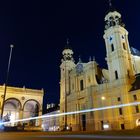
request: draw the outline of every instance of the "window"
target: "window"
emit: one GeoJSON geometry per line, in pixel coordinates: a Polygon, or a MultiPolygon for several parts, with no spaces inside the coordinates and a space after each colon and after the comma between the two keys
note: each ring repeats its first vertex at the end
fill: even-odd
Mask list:
{"type": "Polygon", "coordinates": [[[123,49],[126,50],[126,43],[123,43],[123,49]]]}
{"type": "Polygon", "coordinates": [[[137,96],[135,95],[133,95],[134,100],[137,100],[137,96]]]}
{"type": "Polygon", "coordinates": [[[130,74],[129,70],[127,70],[128,77],[130,80],[130,74]]]}
{"type": "Polygon", "coordinates": [[[122,98],[118,97],[118,101],[121,101],[121,99],[122,98]]]}
{"type": "Polygon", "coordinates": [[[84,88],[83,80],[80,80],[80,90],[82,91],[84,88]]]}
{"type": "Polygon", "coordinates": [[[115,45],[111,44],[111,49],[112,53],[114,50],[114,46],[115,45]]]}
{"type": "Polygon", "coordinates": [[[123,114],[122,109],[123,108],[119,108],[119,115],[122,115],[123,114]]]}
{"type": "Polygon", "coordinates": [[[115,71],[115,79],[118,79],[118,73],[119,72],[115,71]]]}
{"type": "Polygon", "coordinates": [[[136,113],[139,113],[139,109],[138,105],[136,106],[135,107],[136,113]]]}

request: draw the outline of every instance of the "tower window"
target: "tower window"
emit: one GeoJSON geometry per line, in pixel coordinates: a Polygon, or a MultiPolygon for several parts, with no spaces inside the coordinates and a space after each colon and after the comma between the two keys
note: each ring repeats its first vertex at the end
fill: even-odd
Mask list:
{"type": "Polygon", "coordinates": [[[111,49],[112,53],[114,50],[114,46],[115,45],[111,44],[111,49]]]}
{"type": "Polygon", "coordinates": [[[123,108],[119,108],[119,115],[122,115],[123,114],[122,109],[123,108]]]}
{"type": "Polygon", "coordinates": [[[118,73],[119,72],[115,71],[115,79],[118,79],[118,73]]]}
{"type": "Polygon", "coordinates": [[[126,43],[123,43],[123,49],[126,50],[126,43]]]}
{"type": "Polygon", "coordinates": [[[137,96],[135,95],[133,95],[134,100],[137,100],[137,96]]]}
{"type": "Polygon", "coordinates": [[[83,80],[80,80],[80,90],[82,91],[84,88],[83,80]]]}
{"type": "Polygon", "coordinates": [[[136,106],[135,107],[136,113],[139,113],[139,109],[138,105],[136,106]]]}

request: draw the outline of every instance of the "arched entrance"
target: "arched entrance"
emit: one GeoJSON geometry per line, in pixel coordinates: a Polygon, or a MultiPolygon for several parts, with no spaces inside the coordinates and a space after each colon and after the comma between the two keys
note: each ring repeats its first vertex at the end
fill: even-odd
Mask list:
{"type": "MultiPolygon", "coordinates": [[[[11,121],[18,120],[19,119],[19,115],[21,108],[21,104],[19,100],[15,98],[10,98],[6,100],[4,106],[3,120],[6,121],[11,121]]],[[[16,123],[12,123],[7,125],[12,126],[17,125],[17,123],[16,123]]]]}
{"type": "MultiPolygon", "coordinates": [[[[39,116],[39,114],[40,104],[35,100],[30,99],[32,100],[28,100],[24,103],[23,110],[23,118],[30,118],[39,116]]],[[[38,120],[32,120],[25,122],[28,123],[29,126],[38,126],[39,124],[38,120]]]]}

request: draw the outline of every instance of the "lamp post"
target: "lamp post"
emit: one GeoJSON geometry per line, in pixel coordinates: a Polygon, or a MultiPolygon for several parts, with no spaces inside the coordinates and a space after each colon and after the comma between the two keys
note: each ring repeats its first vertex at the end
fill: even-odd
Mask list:
{"type": "Polygon", "coordinates": [[[15,45],[10,45],[10,52],[8,64],[6,76],[6,79],[4,88],[4,92],[2,105],[1,112],[1,121],[3,119],[4,107],[6,95],[7,87],[8,82],[9,74],[10,67],[12,54],[12,50],[14,46],[15,45]]]}

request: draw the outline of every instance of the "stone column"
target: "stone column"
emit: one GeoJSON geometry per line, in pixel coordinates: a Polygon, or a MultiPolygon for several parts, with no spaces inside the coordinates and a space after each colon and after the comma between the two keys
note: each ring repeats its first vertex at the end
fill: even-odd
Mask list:
{"type": "MultiPolygon", "coordinates": [[[[19,112],[19,119],[23,119],[23,109],[20,109],[19,112]]],[[[21,125],[23,124],[23,122],[19,122],[16,124],[21,125]]]]}
{"type": "Polygon", "coordinates": [[[23,110],[22,108],[19,112],[19,119],[23,119],[23,110]]]}
{"type": "MultiPolygon", "coordinates": [[[[40,126],[41,128],[42,122],[42,118],[41,118],[37,120],[38,122],[38,126],[40,126]]],[[[39,111],[39,116],[43,115],[42,114],[42,110],[39,111]]]]}

